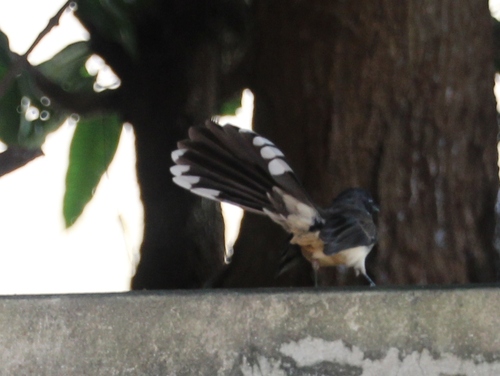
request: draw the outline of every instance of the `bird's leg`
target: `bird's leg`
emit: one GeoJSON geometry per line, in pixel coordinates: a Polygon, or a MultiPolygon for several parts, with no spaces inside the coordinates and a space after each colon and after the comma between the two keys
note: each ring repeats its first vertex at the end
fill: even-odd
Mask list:
{"type": "Polygon", "coordinates": [[[369,277],[367,273],[366,272],[362,274],[364,275],[364,276],[369,283],[370,284],[370,288],[371,287],[377,286],[376,285],[373,280],[369,277]]]}
{"type": "Polygon", "coordinates": [[[313,259],[312,264],[314,276],[314,286],[316,289],[319,285],[318,280],[318,274],[319,268],[320,266],[318,261],[313,259]]]}
{"type": "Polygon", "coordinates": [[[371,287],[377,286],[376,285],[373,280],[369,277],[366,271],[364,260],[363,261],[363,262],[357,266],[354,267],[356,275],[357,276],[359,276],[359,274],[362,274],[369,283],[370,284],[370,288],[371,287]]]}

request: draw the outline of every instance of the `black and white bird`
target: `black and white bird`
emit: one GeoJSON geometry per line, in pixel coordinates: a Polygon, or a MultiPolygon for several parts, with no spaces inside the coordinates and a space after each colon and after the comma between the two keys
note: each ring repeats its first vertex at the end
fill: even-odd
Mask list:
{"type": "Polygon", "coordinates": [[[379,210],[369,192],[360,188],[347,189],[338,195],[329,207],[322,209],[313,204],[281,151],[269,140],[252,131],[239,128],[229,124],[222,126],[208,120],[204,125],[189,127],[189,139],[178,142],[178,149],[172,152],[172,158],[175,163],[170,169],[175,183],[197,195],[213,200],[234,204],[250,212],[266,215],[292,235],[289,243],[299,246],[304,257],[312,264],[315,274],[320,267],[343,265],[354,268],[357,274],[362,274],[372,286],[376,285],[366,273],[365,259],[377,240],[377,231],[373,214],[379,210]]]}

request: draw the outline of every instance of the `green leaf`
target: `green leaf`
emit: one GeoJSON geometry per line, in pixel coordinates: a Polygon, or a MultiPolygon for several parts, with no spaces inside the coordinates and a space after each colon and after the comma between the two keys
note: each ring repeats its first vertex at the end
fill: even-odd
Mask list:
{"type": "Polygon", "coordinates": [[[138,50],[136,32],[135,28],[136,18],[142,11],[151,11],[147,9],[154,3],[150,0],[134,1],[112,0],[87,0],[78,3],[78,7],[75,14],[84,25],[92,25],[91,29],[98,33],[102,37],[120,44],[129,55],[134,58],[138,58],[138,50]]]}
{"type": "Polygon", "coordinates": [[[0,76],[1,78],[5,74],[9,67],[11,63],[11,58],[12,54],[10,50],[8,37],[0,30],[0,76]]]}
{"type": "MultiPolygon", "coordinates": [[[[9,145],[16,145],[28,148],[38,148],[43,144],[47,135],[59,128],[70,113],[62,108],[53,106],[50,99],[44,96],[36,86],[35,82],[28,71],[23,71],[18,77],[0,100],[0,140],[9,145]]],[[[89,48],[87,42],[79,42],[68,46],[61,51],[48,61],[41,64],[37,67],[46,77],[59,84],[66,91],[94,93],[93,88],[95,78],[86,73],[85,63],[92,53],[89,48]]],[[[8,45],[8,40],[0,32],[0,73],[6,74],[12,63],[9,59],[11,55],[8,45]]]]}
{"type": "Polygon", "coordinates": [[[18,145],[18,136],[20,120],[20,114],[16,111],[21,105],[21,98],[22,96],[18,89],[17,85],[12,85],[0,100],[0,140],[8,145],[18,145]]]}
{"type": "Polygon", "coordinates": [[[16,144],[29,148],[38,148],[44,143],[47,135],[59,128],[70,114],[69,112],[63,109],[54,107],[50,99],[42,94],[36,86],[28,72],[24,72],[16,79],[16,84],[19,90],[21,97],[16,108],[18,115],[18,124],[16,144]]]}
{"type": "Polygon", "coordinates": [[[66,189],[63,204],[63,211],[66,227],[70,227],[79,217],[87,204],[91,199],[96,188],[102,176],[107,169],[113,158],[117,148],[122,128],[122,123],[116,114],[85,119],[81,120],[77,125],[70,148],[69,163],[66,178],[66,189]]]}
{"type": "Polygon", "coordinates": [[[94,93],[93,87],[95,82],[95,77],[90,75],[85,68],[85,64],[92,54],[88,42],[83,41],[72,44],[66,47],[58,53],[51,59],[37,66],[40,72],[52,81],[59,84],[65,91],[72,92],[84,92],[94,93]]]}
{"type": "Polygon", "coordinates": [[[69,115],[69,112],[59,108],[54,108],[49,98],[45,97],[36,87],[33,80],[27,72],[23,72],[18,76],[13,84],[7,91],[4,96],[0,98],[0,140],[9,145],[15,145],[27,148],[38,148],[43,144],[47,135],[60,127],[60,126],[69,115]]]}
{"type": "MultiPolygon", "coordinates": [[[[16,143],[19,124],[19,114],[16,110],[20,104],[21,94],[17,86],[13,84],[0,99],[0,140],[8,144],[16,143]]],[[[12,64],[11,53],[7,36],[2,32],[0,30],[0,81],[8,71],[12,64]]]]}
{"type": "Polygon", "coordinates": [[[238,94],[238,95],[228,100],[222,104],[220,109],[219,111],[219,115],[233,116],[237,114],[236,113],[237,109],[241,107],[241,93],[238,94]]]}

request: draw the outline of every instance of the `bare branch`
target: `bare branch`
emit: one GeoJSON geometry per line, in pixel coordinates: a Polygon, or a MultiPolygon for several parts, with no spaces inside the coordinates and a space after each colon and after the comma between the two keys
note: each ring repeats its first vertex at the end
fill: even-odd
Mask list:
{"type": "Polygon", "coordinates": [[[29,162],[40,156],[44,155],[40,148],[36,149],[30,149],[24,148],[17,146],[10,146],[7,150],[0,154],[0,177],[17,169],[25,165],[29,162]]]}
{"type": "Polygon", "coordinates": [[[4,76],[0,82],[0,97],[2,97],[10,87],[16,76],[19,75],[26,66],[29,65],[28,58],[29,55],[37,45],[51,30],[55,26],[59,25],[59,20],[64,11],[67,9],[74,0],[68,0],[59,10],[49,21],[47,25],[37,37],[28,50],[21,56],[17,60],[10,68],[4,76]]]}

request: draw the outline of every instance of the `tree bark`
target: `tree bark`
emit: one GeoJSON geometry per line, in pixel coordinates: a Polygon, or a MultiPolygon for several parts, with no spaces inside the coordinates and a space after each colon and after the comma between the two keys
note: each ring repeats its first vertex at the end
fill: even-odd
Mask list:
{"type": "MultiPolygon", "coordinates": [[[[380,203],[379,244],[368,260],[368,271],[380,284],[489,282],[495,280],[498,258],[493,248],[494,206],[498,184],[496,137],[497,131],[493,86],[492,27],[487,3],[474,0],[343,1],[339,0],[254,1],[253,49],[248,60],[249,71],[232,71],[242,52],[237,50],[249,16],[241,12],[245,1],[156,1],[134,17],[140,56],[135,61],[119,45],[100,36],[90,19],[85,25],[90,32],[93,47],[123,80],[112,106],[135,126],[138,174],[145,211],[145,233],[138,270],[132,284],[133,288],[199,288],[221,271],[223,248],[222,225],[218,206],[173,186],[170,173],[170,154],[178,140],[185,138],[188,127],[213,115],[220,100],[245,83],[255,94],[254,130],[273,140],[285,153],[317,205],[327,206],[335,195],[347,187],[358,186],[369,189],[380,203]]],[[[221,287],[312,285],[310,266],[303,262],[294,270],[275,278],[280,255],[286,243],[286,235],[267,218],[246,215],[231,267],[224,272],[221,287]]],[[[366,283],[341,270],[322,270],[321,284],[366,283]]]]}
{"type": "MultiPolygon", "coordinates": [[[[224,226],[219,204],[196,196],[174,184],[169,170],[172,165],[170,154],[176,147],[177,141],[187,138],[187,131],[190,126],[203,123],[214,114],[221,101],[241,89],[239,80],[230,78],[235,74],[244,50],[246,27],[246,5],[241,1],[228,4],[225,0],[201,2],[197,1],[159,2],[163,14],[156,21],[162,40],[152,43],[148,58],[141,60],[149,63],[138,69],[128,81],[132,85],[128,89],[129,97],[123,109],[133,124],[136,134],[137,169],[145,215],[144,239],[141,248],[141,259],[132,282],[132,289],[145,289],[198,288],[202,287],[222,270],[224,253],[224,226]]],[[[147,33],[140,38],[145,42],[150,38],[151,24],[143,26],[147,33]]]]}
{"type": "Polygon", "coordinates": [[[132,289],[200,288],[223,268],[224,243],[223,223],[219,204],[198,197],[176,186],[169,170],[173,163],[170,156],[178,141],[186,138],[189,127],[203,122],[215,113],[218,105],[239,86],[239,80],[230,80],[243,54],[246,29],[246,4],[242,1],[217,0],[213,1],[183,0],[179,1],[153,1],[129,17],[134,20],[133,28],[137,42],[137,57],[132,57],[119,45],[101,33],[91,17],[84,22],[92,37],[91,41],[94,51],[103,57],[121,78],[122,83],[117,92],[116,110],[134,126],[136,139],[137,171],[145,215],[144,239],[141,248],[141,259],[132,282],[132,289]]]}
{"type": "Polygon", "coordinates": [[[171,50],[166,56],[162,51],[153,52],[150,59],[142,59],[150,64],[139,69],[127,82],[123,92],[130,94],[124,102],[123,110],[134,127],[136,139],[137,171],[144,211],[145,224],[140,263],[132,282],[132,289],[199,288],[222,267],[224,250],[223,239],[223,223],[219,205],[195,196],[173,184],[169,169],[172,164],[170,153],[175,150],[177,141],[186,138],[189,126],[202,122],[214,112],[218,93],[217,70],[217,46],[208,43],[189,48],[190,40],[181,35],[171,37],[168,44],[161,47],[171,50]]]}
{"type": "MultiPolygon", "coordinates": [[[[489,282],[496,280],[497,256],[493,248],[494,206],[498,184],[496,137],[497,131],[493,84],[492,33],[488,3],[471,0],[417,0],[401,2],[361,1],[356,2],[309,0],[291,2],[273,2],[255,0],[255,58],[249,86],[256,95],[254,129],[270,138],[283,150],[314,200],[321,206],[327,205],[335,195],[347,187],[360,186],[371,190],[382,206],[379,218],[379,246],[368,259],[368,269],[379,284],[411,284],[489,282]]],[[[274,280],[273,267],[277,266],[283,234],[265,218],[248,217],[243,220],[242,234],[235,247],[235,256],[225,286],[255,286],[256,279],[260,285],[304,284],[310,273],[304,266],[282,280],[274,280]]],[[[323,284],[352,283],[352,277],[343,271],[324,270],[321,277],[323,284]]]]}
{"type": "Polygon", "coordinates": [[[379,173],[379,196],[385,204],[380,226],[382,235],[377,263],[377,272],[381,280],[396,283],[448,283],[491,282],[497,278],[498,259],[493,247],[494,223],[494,207],[498,185],[497,152],[496,141],[498,132],[493,91],[492,25],[487,3],[462,0],[435,3],[430,1],[408,3],[406,33],[393,40],[404,52],[404,65],[399,66],[394,58],[391,81],[401,80],[395,88],[397,101],[381,103],[379,108],[394,109],[387,119],[388,125],[379,173]],[[402,126],[406,116],[406,127],[391,125],[398,120],[402,126]]]}

